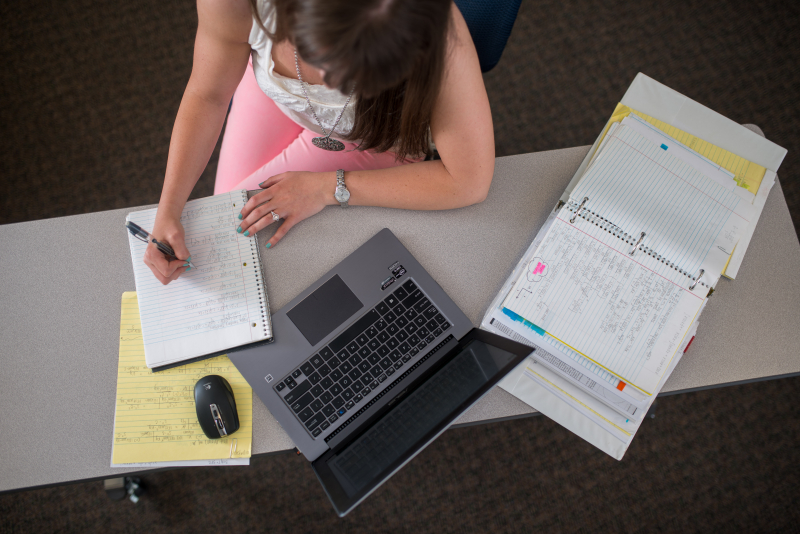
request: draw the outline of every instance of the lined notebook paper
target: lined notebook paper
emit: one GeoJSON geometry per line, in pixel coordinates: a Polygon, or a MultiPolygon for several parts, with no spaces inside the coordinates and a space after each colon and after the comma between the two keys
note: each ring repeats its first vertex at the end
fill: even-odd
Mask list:
{"type": "MultiPolygon", "coordinates": [[[[147,244],[128,234],[139,301],[147,366],[153,368],[224,351],[228,349],[272,338],[269,309],[256,238],[236,233],[238,214],[247,200],[247,192],[242,190],[186,202],[181,221],[185,231],[185,242],[196,267],[164,287],[142,261],[147,244]]],[[[127,219],[148,230],[152,231],[157,209],[129,213],[127,219]]]]}
{"type": "Polygon", "coordinates": [[[252,389],[226,356],[220,356],[153,374],[145,364],[137,296],[136,292],[125,292],[122,298],[118,376],[112,464],[190,460],[250,458],[252,438],[252,389]],[[211,440],[205,436],[197,420],[194,398],[194,386],[199,379],[210,374],[226,377],[233,390],[240,422],[239,430],[227,438],[211,440]]]}
{"type": "Polygon", "coordinates": [[[650,395],[655,392],[709,291],[716,281],[740,235],[749,225],[750,207],[743,199],[625,126],[618,126],[577,186],[502,305],[625,382],[650,395]],[[690,290],[702,268],[706,272],[690,290]],[[630,255],[637,242],[641,247],[630,255]]]}

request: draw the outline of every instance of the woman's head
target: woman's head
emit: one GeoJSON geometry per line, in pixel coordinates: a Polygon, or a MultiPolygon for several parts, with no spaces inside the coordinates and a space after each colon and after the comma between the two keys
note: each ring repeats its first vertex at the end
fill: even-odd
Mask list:
{"type": "Polygon", "coordinates": [[[273,39],[280,41],[287,39],[296,47],[299,56],[306,62],[325,71],[324,83],[346,94],[354,87],[357,98],[355,126],[349,137],[362,140],[361,149],[373,148],[382,151],[396,148],[399,156],[425,152],[428,143],[427,130],[442,78],[450,18],[451,0],[273,0],[277,24],[273,39]]]}

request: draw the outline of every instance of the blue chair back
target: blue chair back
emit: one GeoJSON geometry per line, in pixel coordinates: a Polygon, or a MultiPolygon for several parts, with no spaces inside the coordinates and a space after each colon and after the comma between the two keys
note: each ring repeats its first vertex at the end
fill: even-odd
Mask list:
{"type": "Polygon", "coordinates": [[[464,17],[476,47],[482,72],[487,72],[496,66],[502,54],[514,24],[522,0],[455,0],[456,4],[464,17]]]}

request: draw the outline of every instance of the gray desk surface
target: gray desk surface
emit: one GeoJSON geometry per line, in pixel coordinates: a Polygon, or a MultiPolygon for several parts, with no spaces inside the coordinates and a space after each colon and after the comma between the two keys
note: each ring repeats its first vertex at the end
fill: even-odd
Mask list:
{"type": "MultiPolygon", "coordinates": [[[[0,304],[2,308],[0,362],[0,491],[122,475],[126,470],[110,469],[116,383],[121,293],[135,289],[128,242],[123,225],[128,209],[0,226],[0,304]]],[[[375,208],[328,209],[295,227],[265,258],[266,281],[273,309],[279,308],[384,226],[390,228],[476,324],[555,203],[588,150],[588,146],[497,159],[493,186],[485,203],[452,211],[416,212],[375,208]]],[[[771,191],[737,281],[722,280],[702,317],[696,341],[663,389],[665,393],[800,373],[798,316],[800,311],[800,248],[779,183],[771,191]]],[[[459,425],[535,413],[529,406],[496,388],[458,421],[459,425]]],[[[292,443],[260,401],[254,400],[254,455],[292,449],[292,443]]]]}

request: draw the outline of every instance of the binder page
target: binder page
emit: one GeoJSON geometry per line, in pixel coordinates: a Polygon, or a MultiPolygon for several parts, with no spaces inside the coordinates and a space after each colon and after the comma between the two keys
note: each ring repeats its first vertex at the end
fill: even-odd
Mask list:
{"type": "Polygon", "coordinates": [[[631,246],[603,228],[578,217],[574,224],[569,222],[573,214],[564,206],[526,268],[501,306],[523,318],[625,382],[650,396],[654,393],[706,297],[708,288],[699,283],[689,291],[690,279],[645,253],[629,254],[631,246]]]}
{"type": "Polygon", "coordinates": [[[653,143],[624,125],[619,125],[572,193],[570,201],[573,211],[584,197],[588,199],[585,205],[587,213],[609,222],[626,234],[628,239],[638,239],[643,231],[642,250],[665,259],[690,276],[696,276],[700,269],[705,270],[705,279],[715,284],[739,238],[749,226],[753,207],[734,193],[667,152],[664,148],[653,143]]]}
{"type": "MultiPolygon", "coordinates": [[[[245,190],[222,194],[187,202],[181,217],[185,238],[195,268],[165,286],[158,281],[142,260],[147,244],[129,235],[142,324],[147,366],[156,367],[271,338],[271,325],[263,291],[261,268],[255,240],[237,233],[238,215],[247,198],[245,190]]],[[[153,228],[157,209],[129,213],[128,219],[149,231],[153,228]]]]}
{"type": "MultiPolygon", "coordinates": [[[[252,431],[252,390],[227,356],[221,356],[155,373],[145,365],[139,310],[136,292],[126,292],[122,296],[119,359],[112,464],[233,459],[245,459],[251,457],[252,431]],[[206,437],[198,423],[194,399],[194,386],[199,379],[212,374],[223,376],[232,386],[241,428],[229,437],[211,440],[206,437]]],[[[208,465],[224,465],[217,462],[208,465]]]]}

